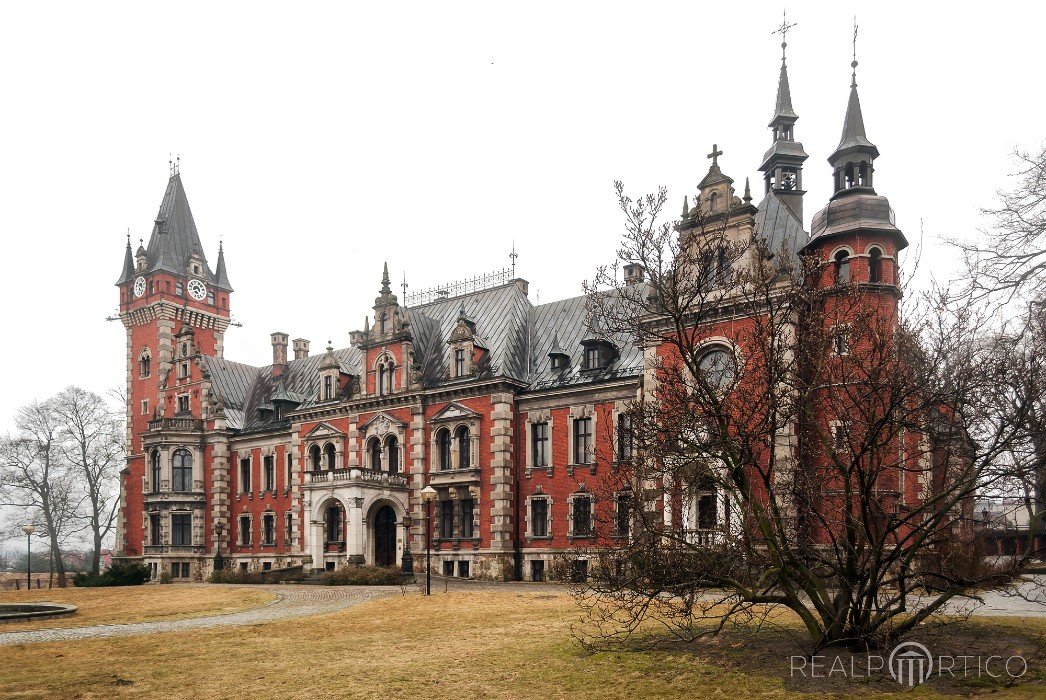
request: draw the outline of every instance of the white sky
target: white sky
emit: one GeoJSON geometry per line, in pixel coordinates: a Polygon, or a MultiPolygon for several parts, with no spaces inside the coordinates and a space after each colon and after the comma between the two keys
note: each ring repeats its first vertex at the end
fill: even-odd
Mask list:
{"type": "MultiPolygon", "coordinates": [[[[102,393],[124,377],[124,329],[103,319],[115,310],[126,230],[147,237],[166,184],[168,153],[181,153],[183,180],[212,268],[223,236],[232,285],[234,316],[245,325],[226,334],[226,357],[259,365],[271,361],[269,333],[278,330],[312,339],[314,353],[331,338],[342,347],[370,309],[385,259],[397,283],[405,270],[412,291],[506,266],[513,239],[520,254],[518,270],[542,301],[576,295],[597,264],[612,260],[621,223],[611,184],[618,177],[633,194],[668,185],[673,216],[707,170],[713,141],[726,152],[719,161],[740,192],[767,147],[779,66],[781,3],[259,3],[21,3],[0,8],[0,223],[6,271],[1,280],[6,338],[1,347],[0,432],[8,430],[16,407],[73,383],[102,393]]],[[[806,222],[830,195],[827,158],[839,139],[849,85],[852,15],[859,13],[858,78],[868,135],[878,146],[876,189],[892,201],[901,227],[915,243],[923,219],[933,271],[946,275],[956,256],[935,241],[942,234],[977,235],[979,206],[989,205],[1014,166],[1008,155],[1014,147],[1036,148],[1045,136],[1040,62],[1044,4],[792,3],[789,66],[798,136],[811,156],[805,167],[806,222]]]]}

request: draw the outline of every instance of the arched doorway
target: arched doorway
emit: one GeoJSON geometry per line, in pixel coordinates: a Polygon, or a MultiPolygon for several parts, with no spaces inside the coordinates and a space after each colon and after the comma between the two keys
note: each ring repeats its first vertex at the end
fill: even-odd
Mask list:
{"type": "Polygon", "coordinates": [[[379,566],[394,566],[396,562],[396,536],[397,520],[394,510],[386,504],[378,510],[374,518],[375,548],[375,563],[379,566]]]}

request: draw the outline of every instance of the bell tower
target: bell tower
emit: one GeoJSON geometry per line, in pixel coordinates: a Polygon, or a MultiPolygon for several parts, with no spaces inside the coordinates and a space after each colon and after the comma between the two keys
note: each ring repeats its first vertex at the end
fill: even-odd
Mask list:
{"type": "Polygon", "coordinates": [[[782,35],[782,57],[774,115],[768,126],[772,130],[773,144],[765,154],[759,170],[764,173],[765,193],[772,192],[803,222],[803,200],[802,165],[808,157],[801,142],[796,141],[794,128],[798,118],[792,107],[786,61],[787,33],[794,24],[788,24],[786,16],[777,31],[782,35]]]}
{"type": "MultiPolygon", "coordinates": [[[[219,248],[216,271],[209,267],[188,203],[178,168],[174,164],[147,246],[141,245],[133,256],[129,236],[119,280],[120,319],[126,330],[127,463],[122,475],[123,513],[142,513],[147,457],[143,436],[169,428],[165,421],[182,429],[202,430],[206,420],[213,419],[214,408],[207,403],[209,382],[203,370],[202,356],[222,356],[224,334],[230,323],[230,296],[233,291],[228,279],[223,248],[219,248]]],[[[143,555],[143,524],[122,519],[116,548],[128,557],[143,555]]],[[[177,441],[191,440],[179,434],[177,441]]]]}

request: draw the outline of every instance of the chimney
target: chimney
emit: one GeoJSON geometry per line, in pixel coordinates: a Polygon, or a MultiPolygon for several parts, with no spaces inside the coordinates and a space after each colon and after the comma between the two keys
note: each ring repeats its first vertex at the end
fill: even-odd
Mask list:
{"type": "Polygon", "coordinates": [[[294,360],[306,359],[309,355],[309,340],[301,338],[293,340],[294,360]]]}
{"type": "Polygon", "coordinates": [[[354,347],[358,347],[365,341],[366,337],[366,332],[358,330],[354,330],[349,332],[350,345],[354,347]]]}
{"type": "Polygon", "coordinates": [[[280,332],[275,332],[271,334],[272,347],[273,351],[272,374],[275,377],[282,376],[287,366],[287,358],[288,334],[280,332]]]}
{"type": "Polygon", "coordinates": [[[645,271],[643,265],[632,263],[631,264],[627,264],[623,267],[624,279],[625,283],[629,285],[640,283],[644,281],[645,271]]]}

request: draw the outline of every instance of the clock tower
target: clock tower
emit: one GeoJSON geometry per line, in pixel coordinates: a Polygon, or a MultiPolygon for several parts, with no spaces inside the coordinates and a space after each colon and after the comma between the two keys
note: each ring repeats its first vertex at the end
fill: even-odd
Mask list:
{"type": "Polygon", "coordinates": [[[129,238],[119,282],[120,318],[126,330],[127,463],[122,475],[122,500],[117,549],[124,556],[139,557],[146,553],[151,496],[163,495],[166,506],[172,502],[171,458],[178,445],[195,456],[191,490],[203,498],[208,476],[204,473],[205,428],[214,422],[215,415],[202,356],[222,356],[224,334],[230,323],[230,295],[232,291],[221,245],[213,272],[206,258],[178,170],[172,170],[147,246],[141,245],[133,256],[129,238]],[[126,515],[145,512],[142,522],[128,522],[126,515]]]}

